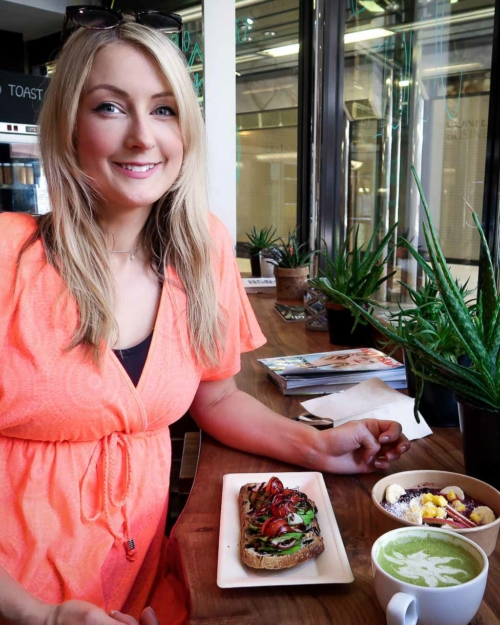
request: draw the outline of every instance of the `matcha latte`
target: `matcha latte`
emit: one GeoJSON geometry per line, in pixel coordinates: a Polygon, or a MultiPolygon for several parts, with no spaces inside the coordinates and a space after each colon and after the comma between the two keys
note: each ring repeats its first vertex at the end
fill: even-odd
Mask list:
{"type": "Polygon", "coordinates": [[[456,586],[467,582],[478,576],[481,570],[481,566],[474,556],[452,538],[448,539],[438,538],[425,534],[421,536],[411,534],[407,536],[403,535],[397,539],[381,546],[377,560],[381,568],[393,577],[407,583],[419,586],[432,588],[456,586]]]}

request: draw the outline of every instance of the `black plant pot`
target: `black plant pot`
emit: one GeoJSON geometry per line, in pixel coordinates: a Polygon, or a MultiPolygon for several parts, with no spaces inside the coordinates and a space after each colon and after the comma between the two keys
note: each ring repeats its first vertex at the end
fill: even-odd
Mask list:
{"type": "MultiPolygon", "coordinates": [[[[454,427],[459,425],[458,409],[456,401],[451,390],[439,384],[425,380],[424,382],[423,391],[419,406],[419,411],[430,426],[441,427],[454,427]]],[[[416,397],[416,380],[405,353],[405,358],[404,358],[407,382],[408,395],[411,397],[416,397]]]]}
{"type": "Polygon", "coordinates": [[[260,254],[251,254],[250,257],[251,269],[252,277],[261,277],[261,275],[260,254]]]}
{"type": "Polygon", "coordinates": [[[468,403],[464,400],[457,396],[458,408],[466,474],[486,482],[500,490],[500,411],[496,411],[478,407],[468,403]]]}
{"type": "MultiPolygon", "coordinates": [[[[459,425],[459,418],[457,402],[452,391],[446,387],[437,383],[424,380],[423,391],[419,406],[419,411],[430,426],[441,427],[455,427],[459,425]]],[[[404,357],[408,395],[414,398],[416,395],[416,382],[414,373],[411,369],[405,352],[404,357]]],[[[463,366],[469,366],[471,361],[468,355],[463,355],[458,358],[459,364],[463,366]]]]}
{"type": "Polygon", "coordinates": [[[329,336],[329,340],[332,345],[369,347],[373,346],[373,336],[371,326],[358,323],[354,331],[352,331],[355,320],[351,312],[347,309],[338,304],[327,303],[326,308],[329,336]]]}

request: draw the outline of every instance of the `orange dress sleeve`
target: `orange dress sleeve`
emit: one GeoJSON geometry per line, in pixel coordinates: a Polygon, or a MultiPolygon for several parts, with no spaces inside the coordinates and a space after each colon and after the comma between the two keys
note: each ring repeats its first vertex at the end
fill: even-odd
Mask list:
{"type": "Polygon", "coordinates": [[[247,296],[241,279],[233,250],[231,238],[226,228],[216,216],[209,214],[211,234],[217,249],[217,254],[214,260],[214,272],[218,297],[218,303],[224,315],[226,322],[226,339],[217,365],[203,370],[201,381],[210,381],[228,378],[238,373],[241,367],[240,357],[241,353],[255,350],[267,341],[261,330],[247,296]]]}

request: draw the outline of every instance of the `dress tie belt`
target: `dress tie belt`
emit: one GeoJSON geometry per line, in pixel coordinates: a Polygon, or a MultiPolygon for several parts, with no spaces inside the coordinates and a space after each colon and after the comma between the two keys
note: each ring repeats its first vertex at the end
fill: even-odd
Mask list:
{"type": "Polygon", "coordinates": [[[116,540],[124,545],[127,559],[134,561],[136,550],[134,541],[130,534],[130,524],[128,510],[128,502],[132,487],[132,467],[129,443],[126,436],[120,432],[114,432],[99,440],[92,454],[81,484],[81,512],[83,520],[93,522],[103,517],[110,532],[116,540]],[[84,492],[94,484],[96,484],[99,500],[97,512],[93,516],[85,511],[84,500],[84,492]],[[119,533],[113,529],[110,511],[111,507],[121,509],[124,523],[124,531],[119,533]],[[119,499],[115,497],[114,488],[123,471],[125,472],[125,486],[123,496],[119,499]],[[97,467],[102,456],[103,462],[103,479],[95,481],[93,477],[97,472],[97,467]],[[117,466],[117,453],[119,447],[122,453],[122,466],[117,466]]]}

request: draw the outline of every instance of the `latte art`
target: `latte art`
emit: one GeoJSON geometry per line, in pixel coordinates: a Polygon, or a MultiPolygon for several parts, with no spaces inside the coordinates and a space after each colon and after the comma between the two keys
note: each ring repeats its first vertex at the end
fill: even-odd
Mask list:
{"type": "Polygon", "coordinates": [[[462,547],[450,541],[439,540],[431,537],[416,537],[412,536],[394,541],[382,547],[379,553],[378,561],[381,567],[392,576],[410,584],[432,588],[456,586],[474,579],[481,571],[477,560],[462,547]]]}

